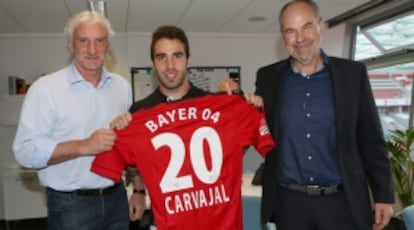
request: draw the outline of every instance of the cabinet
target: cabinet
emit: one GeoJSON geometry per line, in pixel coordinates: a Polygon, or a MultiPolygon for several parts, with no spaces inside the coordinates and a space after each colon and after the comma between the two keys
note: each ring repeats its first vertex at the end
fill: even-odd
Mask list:
{"type": "Polygon", "coordinates": [[[0,174],[1,178],[0,187],[0,219],[8,221],[36,218],[42,218],[47,216],[45,188],[40,186],[36,170],[30,169],[21,169],[15,160],[12,151],[12,143],[15,135],[21,107],[24,99],[24,95],[5,95],[0,97],[0,146],[2,146],[2,151],[0,155],[0,174]]]}
{"type": "Polygon", "coordinates": [[[38,178],[35,170],[15,168],[16,169],[8,169],[2,172],[2,182],[3,192],[2,196],[3,202],[4,218],[6,221],[23,219],[38,218],[42,218],[47,216],[47,212],[45,188],[39,184],[38,178]]]}
{"type": "Polygon", "coordinates": [[[6,170],[10,168],[19,168],[13,154],[12,149],[12,145],[16,131],[19,118],[20,110],[24,99],[24,95],[4,95],[0,97],[0,144],[1,148],[0,157],[0,176],[6,170]]]}

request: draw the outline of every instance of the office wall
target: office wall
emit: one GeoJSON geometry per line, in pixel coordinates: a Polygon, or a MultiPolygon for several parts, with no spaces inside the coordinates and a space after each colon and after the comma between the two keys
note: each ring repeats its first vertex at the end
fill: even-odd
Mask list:
{"type": "MultiPolygon", "coordinates": [[[[242,71],[243,90],[254,91],[253,84],[257,68],[261,66],[278,60],[287,56],[279,35],[269,34],[256,35],[188,33],[191,49],[191,55],[192,65],[241,65],[242,71]]],[[[42,74],[52,72],[67,64],[69,59],[63,34],[1,34],[0,39],[0,84],[0,95],[7,94],[6,78],[10,75],[19,75],[34,80],[42,74]]],[[[129,79],[129,67],[134,66],[151,66],[149,55],[150,34],[142,33],[116,34],[112,42],[114,59],[107,65],[111,70],[120,74],[129,79]]],[[[344,26],[341,25],[325,31],[323,41],[323,48],[330,54],[342,57],[343,49],[344,26]]]]}
{"type": "Polygon", "coordinates": [[[345,38],[353,35],[347,34],[346,33],[346,26],[345,24],[341,24],[330,29],[326,29],[323,35],[322,40],[322,45],[323,49],[327,52],[328,55],[340,57],[346,57],[346,55],[351,52],[350,51],[346,49],[351,46],[348,44],[344,44],[345,40],[345,38]]]}
{"type": "MultiPolygon", "coordinates": [[[[241,66],[241,75],[242,87],[245,92],[253,92],[256,71],[259,67],[287,57],[282,41],[277,35],[269,34],[252,35],[248,34],[216,34],[188,33],[190,43],[191,65],[232,65],[241,66]]],[[[7,94],[7,77],[11,75],[24,76],[31,82],[40,76],[57,70],[69,62],[69,56],[66,50],[66,45],[63,34],[2,34],[0,38],[0,81],[0,96],[7,94]]],[[[150,33],[125,33],[116,35],[112,41],[113,51],[111,60],[107,65],[109,69],[124,76],[129,80],[130,76],[129,70],[131,66],[142,67],[151,66],[149,51],[150,43],[150,33]]],[[[341,25],[324,32],[323,47],[327,53],[336,56],[342,56],[344,29],[341,25]]],[[[261,158],[250,149],[245,158],[245,170],[254,170],[261,158]]],[[[9,146],[3,146],[2,154],[8,155],[5,159],[11,159],[11,142],[9,146]]],[[[0,108],[0,110],[7,110],[7,108],[0,108]]]]}

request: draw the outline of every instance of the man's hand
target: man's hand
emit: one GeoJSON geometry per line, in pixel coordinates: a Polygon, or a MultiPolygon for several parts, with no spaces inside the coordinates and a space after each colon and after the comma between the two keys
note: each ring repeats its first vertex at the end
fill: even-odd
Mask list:
{"type": "Polygon", "coordinates": [[[132,120],[132,114],[128,112],[126,113],[125,113],[116,117],[112,122],[111,120],[110,127],[111,129],[120,130],[121,130],[128,126],[128,125],[132,120]]]}
{"type": "Polygon", "coordinates": [[[91,136],[84,140],[80,141],[79,148],[79,152],[82,154],[96,154],[107,151],[111,150],[114,144],[116,137],[116,135],[114,131],[110,129],[99,129],[95,131],[94,131],[91,136]]]}
{"type": "Polygon", "coordinates": [[[258,108],[263,108],[263,101],[261,96],[256,95],[252,93],[244,93],[244,97],[248,103],[249,103],[253,105],[258,108]]]}
{"type": "Polygon", "coordinates": [[[221,92],[225,92],[229,95],[233,94],[234,93],[239,93],[240,91],[240,85],[231,79],[229,78],[225,78],[227,79],[222,80],[219,85],[218,91],[221,92]]]}
{"type": "MultiPolygon", "coordinates": [[[[140,193],[133,193],[130,198],[129,201],[129,216],[131,221],[135,221],[142,218],[142,216],[146,207],[146,197],[144,194],[140,193]]],[[[135,188],[138,190],[145,188],[144,182],[139,174],[137,168],[133,167],[128,167],[126,172],[127,174],[127,178],[132,182],[133,188],[135,188]]]]}
{"type": "Polygon", "coordinates": [[[385,228],[388,224],[393,214],[393,209],[391,204],[383,203],[375,203],[374,208],[375,206],[375,222],[373,226],[373,230],[380,230],[385,228]]]}
{"type": "Polygon", "coordinates": [[[146,204],[145,195],[138,193],[133,193],[130,198],[129,201],[129,215],[130,221],[135,221],[141,219],[145,210],[146,206],[146,204]]]}
{"type": "MultiPolygon", "coordinates": [[[[218,90],[220,92],[225,92],[229,95],[231,95],[235,93],[239,93],[241,92],[240,87],[240,85],[236,82],[229,78],[226,78],[220,82],[218,90]]],[[[252,93],[244,93],[244,95],[243,95],[247,102],[259,108],[263,108],[263,102],[262,97],[256,95],[252,93]]]]}

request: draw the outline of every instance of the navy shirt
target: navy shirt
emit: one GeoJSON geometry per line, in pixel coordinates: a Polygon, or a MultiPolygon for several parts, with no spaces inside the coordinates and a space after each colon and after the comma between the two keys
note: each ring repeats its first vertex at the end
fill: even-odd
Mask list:
{"type": "Polygon", "coordinates": [[[337,146],[335,111],[331,77],[327,67],[327,59],[325,58],[323,68],[310,76],[304,76],[299,73],[295,73],[291,70],[283,78],[284,85],[282,94],[281,107],[280,133],[278,143],[279,143],[281,158],[281,164],[278,181],[287,184],[314,185],[325,185],[340,184],[342,180],[340,174],[339,167],[334,156],[337,146]]]}

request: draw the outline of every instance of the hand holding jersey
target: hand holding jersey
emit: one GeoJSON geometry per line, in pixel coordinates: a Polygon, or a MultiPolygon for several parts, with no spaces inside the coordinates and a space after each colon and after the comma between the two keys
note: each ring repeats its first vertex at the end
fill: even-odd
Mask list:
{"type": "Polygon", "coordinates": [[[124,129],[131,121],[132,120],[132,116],[131,113],[127,112],[123,114],[118,116],[112,121],[111,120],[110,127],[111,129],[118,130],[124,129]]]}
{"type": "Polygon", "coordinates": [[[141,175],[150,194],[157,229],[201,229],[242,229],[241,184],[241,172],[243,152],[247,145],[253,144],[263,155],[273,148],[274,143],[269,133],[262,114],[255,108],[247,103],[238,96],[202,96],[207,93],[190,85],[187,69],[190,63],[190,52],[188,40],[183,30],[174,26],[161,26],[152,34],[151,51],[151,58],[159,86],[151,95],[133,104],[129,111],[134,113],[132,122],[127,128],[118,132],[118,137],[113,151],[99,155],[93,167],[94,171],[118,181],[126,165],[136,166],[140,175],[127,173],[127,178],[132,176],[135,190],[142,189],[145,184],[134,181],[141,175]]]}
{"type": "Polygon", "coordinates": [[[129,126],[123,130],[117,132],[118,136],[113,150],[99,155],[93,163],[92,170],[97,173],[119,181],[125,166],[136,166],[144,180],[149,192],[158,229],[242,229],[241,190],[241,177],[243,152],[246,146],[253,145],[263,156],[274,147],[274,142],[268,130],[263,114],[254,107],[247,104],[240,96],[214,95],[208,95],[202,97],[159,105],[149,109],[140,110],[133,114],[133,119],[129,126]]]}
{"type": "Polygon", "coordinates": [[[97,154],[102,152],[111,150],[114,144],[116,137],[116,135],[114,131],[110,129],[99,129],[95,131],[90,136],[82,141],[81,142],[79,146],[80,152],[84,154],[97,154]]]}

